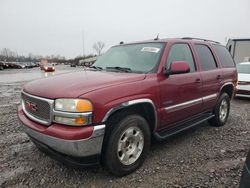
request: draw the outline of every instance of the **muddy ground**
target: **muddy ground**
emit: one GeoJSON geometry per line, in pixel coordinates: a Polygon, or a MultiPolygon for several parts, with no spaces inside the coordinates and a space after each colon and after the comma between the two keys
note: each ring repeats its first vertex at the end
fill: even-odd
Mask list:
{"type": "MultiPolygon", "coordinates": [[[[227,124],[223,127],[217,128],[211,127],[206,123],[179,134],[161,143],[157,142],[152,144],[150,154],[142,167],[134,173],[125,177],[117,178],[108,173],[100,167],[89,169],[74,169],[66,166],[54,160],[42,153],[38,151],[23,132],[18,120],[16,113],[16,109],[19,104],[22,85],[35,77],[21,81],[14,79],[6,80],[6,72],[0,72],[0,187],[238,187],[242,169],[246,155],[250,147],[250,100],[244,99],[234,99],[232,102],[230,116],[227,124]]],[[[14,76],[15,72],[13,69],[10,75],[14,76]]],[[[29,72],[40,70],[36,69],[29,72]]],[[[28,73],[25,70],[23,74],[28,73]]]]}

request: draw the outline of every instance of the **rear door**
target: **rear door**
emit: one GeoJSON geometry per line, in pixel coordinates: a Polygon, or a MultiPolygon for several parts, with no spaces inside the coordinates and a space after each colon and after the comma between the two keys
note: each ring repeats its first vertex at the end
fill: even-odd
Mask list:
{"type": "Polygon", "coordinates": [[[161,127],[164,128],[171,126],[171,124],[182,121],[200,112],[202,106],[201,89],[201,78],[200,74],[197,69],[192,51],[188,43],[176,43],[172,44],[168,44],[169,52],[165,65],[168,69],[173,61],[185,61],[189,63],[190,69],[190,73],[176,74],[165,76],[160,82],[161,111],[161,127]]]}
{"type": "Polygon", "coordinates": [[[217,63],[210,47],[209,45],[196,43],[194,46],[195,46],[196,53],[199,61],[201,71],[202,89],[203,108],[201,109],[204,111],[208,110],[214,107],[215,106],[220,89],[222,81],[222,73],[217,63]]]}

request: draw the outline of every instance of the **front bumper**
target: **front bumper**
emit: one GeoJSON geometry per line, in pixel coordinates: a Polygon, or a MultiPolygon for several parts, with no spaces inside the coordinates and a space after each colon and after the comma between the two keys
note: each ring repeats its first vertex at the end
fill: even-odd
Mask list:
{"type": "Polygon", "coordinates": [[[46,149],[51,154],[59,155],[62,157],[79,158],[83,158],[100,155],[101,154],[104,135],[105,128],[105,124],[98,125],[91,127],[73,127],[56,124],[47,127],[43,125],[36,123],[25,116],[20,106],[18,110],[18,115],[21,125],[22,123],[23,128],[26,133],[37,146],[41,146],[40,148],[46,149]]]}
{"type": "Polygon", "coordinates": [[[234,96],[239,97],[250,97],[250,86],[248,85],[237,85],[236,91],[236,95],[234,96]]]}
{"type": "Polygon", "coordinates": [[[34,138],[38,141],[48,146],[54,150],[67,155],[78,157],[84,157],[99,154],[101,153],[103,138],[104,133],[105,125],[99,125],[94,127],[94,131],[91,137],[86,139],[78,140],[66,140],[54,137],[40,133],[28,127],[23,124],[23,126],[24,130],[29,137],[34,138]]]}

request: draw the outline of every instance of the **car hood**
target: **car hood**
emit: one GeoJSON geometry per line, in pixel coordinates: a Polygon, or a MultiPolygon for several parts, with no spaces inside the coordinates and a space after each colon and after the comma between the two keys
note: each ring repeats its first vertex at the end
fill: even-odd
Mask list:
{"type": "Polygon", "coordinates": [[[250,82],[250,74],[248,74],[238,73],[238,81],[243,81],[250,82]]]}
{"type": "Polygon", "coordinates": [[[28,93],[33,95],[51,99],[62,98],[74,98],[92,91],[112,86],[125,83],[139,81],[145,79],[146,75],[144,74],[126,73],[116,72],[94,71],[78,71],[80,72],[75,72],[58,75],[47,78],[34,81],[29,83],[24,86],[24,91],[28,93]]]}

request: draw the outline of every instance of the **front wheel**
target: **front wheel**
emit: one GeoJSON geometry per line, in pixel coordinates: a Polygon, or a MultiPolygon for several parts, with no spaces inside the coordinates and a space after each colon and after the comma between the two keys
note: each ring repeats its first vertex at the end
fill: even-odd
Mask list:
{"type": "Polygon", "coordinates": [[[224,93],[221,95],[220,96],[216,106],[214,110],[215,117],[209,121],[212,126],[224,126],[227,121],[230,109],[230,99],[228,95],[229,94],[224,93]]]}
{"type": "Polygon", "coordinates": [[[141,166],[144,161],[149,150],[150,144],[150,129],[148,124],[146,120],[142,117],[138,115],[128,115],[125,117],[122,115],[120,115],[119,118],[113,118],[118,121],[111,121],[110,124],[112,124],[112,128],[107,139],[107,143],[105,151],[104,162],[106,167],[111,173],[115,175],[120,176],[126,175],[134,171],[141,166]]]}

